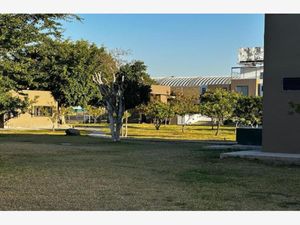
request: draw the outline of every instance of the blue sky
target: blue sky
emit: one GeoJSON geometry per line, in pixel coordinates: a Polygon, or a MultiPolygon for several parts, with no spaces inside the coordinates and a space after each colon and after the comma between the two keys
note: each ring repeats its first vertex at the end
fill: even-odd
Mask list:
{"type": "Polygon", "coordinates": [[[86,15],[82,14],[83,22],[76,22],[64,23],[65,30],[65,37],[75,40],[80,39],[86,39],[99,45],[103,45],[109,49],[120,48],[131,51],[130,59],[143,60],[148,67],[149,74],[154,77],[165,76],[193,76],[230,75],[230,67],[236,65],[238,48],[243,47],[258,47],[263,46],[264,20],[264,16],[259,14],[90,14],[86,15]]]}

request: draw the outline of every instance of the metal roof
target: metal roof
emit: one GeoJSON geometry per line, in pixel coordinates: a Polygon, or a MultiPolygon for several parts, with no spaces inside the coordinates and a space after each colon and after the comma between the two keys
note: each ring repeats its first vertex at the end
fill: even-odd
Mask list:
{"type": "Polygon", "coordinates": [[[155,80],[161,85],[177,87],[194,87],[204,85],[227,85],[231,83],[231,77],[229,76],[204,76],[200,77],[170,77],[162,78],[155,80]]]}

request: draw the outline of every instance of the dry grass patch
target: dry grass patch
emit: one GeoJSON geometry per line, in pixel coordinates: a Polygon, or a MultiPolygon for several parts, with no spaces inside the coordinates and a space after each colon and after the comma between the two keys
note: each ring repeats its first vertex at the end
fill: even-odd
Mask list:
{"type": "Polygon", "coordinates": [[[266,165],[258,162],[232,159],[224,160],[219,159],[220,150],[207,150],[203,145],[195,143],[131,141],[124,141],[120,143],[113,143],[109,140],[85,136],[77,137],[69,137],[58,135],[2,135],[0,137],[0,210],[281,210],[300,209],[300,168],[274,165],[266,165]]]}

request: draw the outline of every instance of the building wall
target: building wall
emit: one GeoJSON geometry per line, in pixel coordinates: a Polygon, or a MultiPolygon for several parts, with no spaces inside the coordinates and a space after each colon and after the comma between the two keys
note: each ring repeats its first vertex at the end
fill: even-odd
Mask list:
{"type": "Polygon", "coordinates": [[[263,67],[259,68],[260,67],[255,68],[249,67],[241,67],[241,69],[240,74],[241,78],[260,78],[261,73],[263,73],[263,67]]]}
{"type": "Polygon", "coordinates": [[[226,84],[222,85],[209,85],[207,86],[208,90],[214,90],[218,88],[227,89],[225,90],[230,90],[230,84],[226,84]]]}
{"type": "MultiPolygon", "coordinates": [[[[17,128],[23,129],[21,128],[32,129],[51,129],[53,125],[49,117],[43,116],[39,116],[37,117],[32,114],[32,110],[33,106],[48,106],[53,107],[56,111],[58,106],[58,105],[51,93],[52,92],[44,91],[36,91],[26,90],[22,92],[27,95],[30,101],[33,101],[27,113],[21,114],[17,117],[13,118],[9,120],[5,123],[5,128],[12,128],[19,129],[17,128]]],[[[16,93],[13,93],[14,96],[17,96],[22,99],[24,98],[23,96],[16,93]]],[[[57,124],[55,124],[55,127],[57,127],[57,124]]]]}
{"type": "Polygon", "coordinates": [[[237,91],[237,86],[247,86],[248,88],[248,96],[258,96],[258,89],[259,79],[232,79],[231,82],[231,90],[233,91],[237,91]]]}
{"type": "Polygon", "coordinates": [[[300,103],[300,90],[283,90],[283,78],[300,78],[300,68],[299,64],[300,58],[300,47],[299,43],[300,37],[300,15],[298,14],[281,15],[275,14],[265,15],[265,45],[264,75],[263,126],[263,151],[271,152],[300,153],[300,141],[299,137],[300,131],[300,115],[296,114],[290,115],[289,101],[300,103]]]}
{"type": "Polygon", "coordinates": [[[201,93],[200,92],[200,87],[171,87],[171,92],[172,92],[176,95],[182,95],[186,97],[195,98],[199,98],[201,93]]]}
{"type": "Polygon", "coordinates": [[[168,100],[170,96],[171,92],[171,88],[169,86],[157,85],[151,85],[151,96],[150,100],[153,101],[155,100],[160,101],[166,103],[167,103],[168,100]]]}

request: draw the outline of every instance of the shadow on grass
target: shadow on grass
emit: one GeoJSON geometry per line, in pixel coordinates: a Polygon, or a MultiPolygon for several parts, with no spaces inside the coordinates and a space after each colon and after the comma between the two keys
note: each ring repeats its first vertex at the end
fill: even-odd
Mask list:
{"type": "Polygon", "coordinates": [[[111,139],[93,138],[85,135],[79,136],[70,136],[55,134],[48,135],[46,134],[0,134],[0,143],[7,142],[24,142],[28,143],[47,144],[58,144],[67,143],[69,142],[73,144],[88,145],[92,145],[100,143],[112,143],[111,139]]]}

